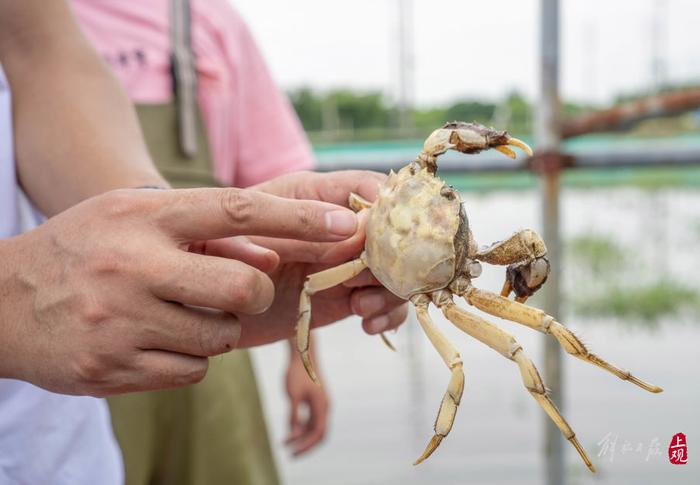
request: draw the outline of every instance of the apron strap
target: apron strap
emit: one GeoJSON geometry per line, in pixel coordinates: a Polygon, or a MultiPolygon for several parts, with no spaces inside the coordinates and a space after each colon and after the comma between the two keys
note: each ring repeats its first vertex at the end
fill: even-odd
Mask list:
{"type": "Polygon", "coordinates": [[[173,78],[173,86],[177,108],[178,136],[180,150],[185,157],[192,158],[197,154],[198,145],[197,136],[197,111],[196,98],[197,78],[194,57],[191,42],[191,13],[189,0],[170,0],[170,30],[171,52],[171,66],[173,78]]]}

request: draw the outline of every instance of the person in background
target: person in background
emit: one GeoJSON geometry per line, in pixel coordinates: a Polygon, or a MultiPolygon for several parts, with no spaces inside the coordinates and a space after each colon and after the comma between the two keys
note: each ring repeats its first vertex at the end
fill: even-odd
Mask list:
{"type": "MultiPolygon", "coordinates": [[[[359,253],[364,239],[363,219],[344,207],[350,190],[372,199],[383,176],[368,172],[288,175],[248,188],[168,190],[170,184],[157,172],[146,149],[131,103],[103,62],[81,34],[64,0],[0,0],[0,342],[0,483],[50,483],[60,485],[121,484],[121,457],[111,432],[106,404],[99,397],[137,391],[171,388],[196,383],[206,375],[210,356],[291,337],[296,316],[296,300],[305,274],[318,270],[309,261],[328,266],[359,253]],[[50,218],[36,228],[36,209],[50,218]],[[240,236],[257,236],[256,244],[240,236]]],[[[375,315],[388,317],[380,331],[397,326],[401,317],[384,289],[368,284],[318,296],[319,311],[314,312],[314,325],[325,325],[348,316],[361,299],[378,291],[387,297],[387,305],[375,315]]]]}
{"type": "MultiPolygon", "coordinates": [[[[275,84],[247,26],[236,10],[225,0],[161,1],[142,2],[137,0],[104,1],[72,0],[71,5],[85,33],[116,73],[134,102],[155,164],[174,186],[224,185],[246,187],[289,172],[312,168],[314,163],[309,144],[288,101],[275,84]],[[189,108],[186,103],[189,88],[196,102],[189,108]],[[190,119],[193,133],[182,135],[190,119]]],[[[274,484],[278,482],[249,354],[241,349],[213,362],[207,377],[198,385],[177,390],[119,396],[110,399],[113,425],[123,451],[128,484],[175,483],[192,484],[235,483],[274,484]]],[[[290,408],[288,444],[296,456],[316,446],[324,437],[327,423],[328,399],[323,387],[315,385],[308,377],[292,345],[286,379],[290,408]]],[[[355,309],[370,322],[374,309],[355,309]]]]}

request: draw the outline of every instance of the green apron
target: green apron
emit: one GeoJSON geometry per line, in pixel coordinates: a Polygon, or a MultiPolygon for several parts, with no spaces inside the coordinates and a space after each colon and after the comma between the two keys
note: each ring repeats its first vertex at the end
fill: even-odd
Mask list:
{"type": "MultiPolygon", "coordinates": [[[[220,357],[211,358],[208,374],[202,382],[180,389],[130,394],[108,398],[115,434],[123,453],[126,473],[126,485],[205,485],[228,484],[277,485],[278,481],[250,356],[246,350],[237,350],[220,357]]],[[[176,132],[176,107],[172,105],[147,105],[137,107],[148,146],[159,169],[175,187],[214,185],[206,139],[200,122],[197,156],[188,159],[179,153],[176,132]]]]}
{"type": "MultiPolygon", "coordinates": [[[[208,372],[202,383],[179,389],[122,395],[108,399],[115,434],[123,453],[126,475],[126,485],[277,485],[279,481],[271,450],[254,373],[249,353],[243,350],[237,350],[220,357],[211,358],[208,372]]],[[[136,106],[149,150],[158,168],[174,187],[195,187],[219,185],[214,178],[207,140],[195,101],[195,76],[181,71],[194,68],[189,44],[188,6],[185,0],[173,0],[174,17],[171,23],[181,30],[173,33],[173,59],[176,99],[172,104],[136,106]]]]}

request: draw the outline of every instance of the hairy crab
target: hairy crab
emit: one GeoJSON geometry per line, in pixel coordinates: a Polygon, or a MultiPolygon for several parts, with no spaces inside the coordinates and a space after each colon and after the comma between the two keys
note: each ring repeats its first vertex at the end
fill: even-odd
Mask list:
{"type": "MultiPolygon", "coordinates": [[[[427,139],[417,159],[396,173],[392,171],[381,187],[376,201],[371,203],[352,193],[348,204],[355,210],[369,209],[365,248],[358,259],[308,276],[301,294],[297,335],[297,348],[311,378],[318,382],[308,354],[311,316],[310,296],[348,280],[368,268],[383,285],[397,295],[413,303],[419,323],[451,372],[451,377],[434,425],[434,435],[415,464],[420,463],[432,454],[451,429],[464,388],[463,364],[459,353],[435,325],[428,312],[430,302],[442,311],[446,318],[460,329],[514,362],[518,366],[525,387],[576,449],[590,470],[594,472],[594,466],[569,425],[550,398],[538,371],[514,337],[488,321],[457,306],[452,296],[463,297],[467,303],[485,312],[554,336],[566,352],[653,393],[662,392],[661,388],[647,383],[593,354],[571,331],[541,310],[525,305],[525,300],[545,283],[549,270],[545,244],[537,233],[528,229],[518,231],[508,238],[479,249],[472,233],[467,216],[458,193],[436,176],[437,157],[451,149],[467,154],[493,148],[511,157],[516,155],[508,146],[516,146],[532,156],[532,150],[523,142],[506,134],[474,123],[452,122],[434,131],[427,139]],[[481,262],[506,266],[506,278],[501,295],[472,286],[472,280],[481,274],[481,262]],[[514,301],[508,298],[512,291],[515,295],[514,301]]],[[[392,348],[388,340],[382,334],[382,339],[392,348]]]]}

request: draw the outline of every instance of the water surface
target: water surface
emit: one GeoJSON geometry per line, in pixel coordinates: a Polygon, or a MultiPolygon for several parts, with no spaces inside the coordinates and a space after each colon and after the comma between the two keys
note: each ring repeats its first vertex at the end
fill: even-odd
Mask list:
{"type": "MultiPolygon", "coordinates": [[[[320,367],[333,403],[329,435],[322,447],[302,459],[291,459],[279,445],[276,454],[285,483],[294,485],[532,484],[543,484],[542,432],[544,413],[522,385],[516,365],[462,333],[433,310],[435,321],[460,350],[465,366],[466,388],[453,430],[433,456],[418,468],[411,465],[432,435],[432,425],[450,374],[414,320],[410,320],[393,337],[399,353],[389,352],[378,339],[364,335],[355,317],[313,333],[320,350],[320,367]]],[[[700,316],[690,315],[678,321],[665,317],[655,331],[607,319],[592,322],[565,311],[560,320],[579,334],[595,353],[666,389],[655,396],[568,355],[564,355],[565,415],[599,470],[596,476],[591,475],[567,443],[567,471],[570,484],[700,484],[700,376],[700,316]],[[687,466],[670,465],[666,456],[670,439],[677,431],[687,434],[690,458],[687,466]],[[617,436],[614,452],[604,446],[606,435],[609,443],[617,436]]],[[[568,190],[562,197],[562,229],[566,238],[588,231],[610,235],[622,245],[634,248],[641,265],[700,289],[700,192],[680,190],[648,191],[636,189],[568,190]]],[[[515,193],[496,192],[485,195],[463,195],[473,231],[482,245],[497,240],[522,227],[539,228],[537,194],[529,192],[515,193]]],[[[287,405],[282,380],[288,345],[276,344],[255,350],[254,354],[274,444],[280,445],[287,430],[287,405]]],[[[541,370],[544,336],[522,326],[488,317],[516,337],[541,370]]],[[[503,269],[488,267],[476,282],[482,288],[500,290],[503,269]]]]}

